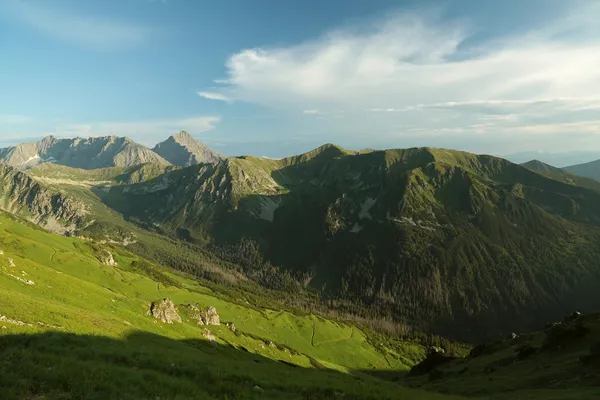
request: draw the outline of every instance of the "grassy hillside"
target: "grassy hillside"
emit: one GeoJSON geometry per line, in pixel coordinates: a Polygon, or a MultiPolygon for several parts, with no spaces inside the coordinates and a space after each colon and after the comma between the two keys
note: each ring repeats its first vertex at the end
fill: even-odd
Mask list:
{"type": "Polygon", "coordinates": [[[521,165],[524,167],[548,177],[571,185],[578,186],[600,191],[600,181],[573,174],[564,169],[557,168],[539,161],[534,160],[521,165]]]}
{"type": "Polygon", "coordinates": [[[492,399],[597,399],[600,393],[600,314],[589,314],[547,326],[545,330],[530,334],[516,335],[512,338],[476,347],[469,357],[452,360],[434,356],[438,361],[419,373],[414,377],[405,378],[404,382],[413,386],[442,392],[484,397],[492,399]]]}
{"type": "Polygon", "coordinates": [[[102,186],[109,186],[121,184],[132,184],[155,178],[169,171],[178,169],[176,167],[160,164],[147,163],[129,167],[117,167],[94,169],[90,170],[74,168],[62,165],[51,163],[43,163],[27,171],[28,174],[40,181],[50,184],[66,184],[87,187],[102,186]]]}
{"type": "Polygon", "coordinates": [[[600,181],[600,160],[587,163],[565,167],[564,169],[569,172],[576,175],[583,177],[591,178],[600,181]]]}
{"type": "Polygon", "coordinates": [[[532,329],[575,308],[590,310],[600,306],[600,297],[594,288],[600,281],[596,260],[600,253],[600,192],[548,177],[502,159],[443,149],[419,148],[354,153],[327,144],[307,154],[280,160],[245,157],[227,160],[215,166],[197,166],[179,170],[140,184],[115,187],[102,195],[103,202],[127,218],[205,248],[232,264],[241,265],[247,276],[262,277],[278,265],[301,286],[315,291],[336,311],[388,319],[468,340],[477,340],[516,330],[532,329]]]}
{"type": "Polygon", "coordinates": [[[225,297],[184,276],[173,274],[119,248],[50,234],[8,215],[0,215],[0,351],[2,358],[0,381],[5,399],[30,397],[61,398],[300,398],[320,399],[339,398],[403,398],[444,399],[448,397],[408,390],[370,377],[366,372],[405,370],[424,357],[424,348],[411,342],[395,348],[374,347],[362,331],[356,327],[312,316],[261,308],[246,302],[225,297]],[[173,299],[183,323],[165,324],[147,315],[151,301],[173,299]],[[197,326],[187,304],[216,307],[223,323],[219,326],[197,326]],[[118,265],[102,264],[108,250],[118,265]],[[235,324],[235,331],[224,323],[235,324]],[[204,336],[215,335],[211,342],[204,336]]]}

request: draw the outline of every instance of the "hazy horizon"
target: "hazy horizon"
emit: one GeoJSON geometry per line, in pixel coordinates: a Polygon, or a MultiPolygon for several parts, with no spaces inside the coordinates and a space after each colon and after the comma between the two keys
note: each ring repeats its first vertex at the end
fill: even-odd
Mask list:
{"type": "Polygon", "coordinates": [[[351,149],[432,146],[505,156],[527,152],[558,153],[600,153],[600,27],[596,22],[600,14],[600,3],[592,1],[511,1],[490,5],[472,0],[439,2],[376,0],[368,2],[316,1],[278,3],[265,0],[202,4],[189,0],[137,0],[96,2],[7,0],[0,5],[0,20],[10,41],[0,42],[4,58],[0,70],[0,147],[53,135],[57,137],[123,135],[150,147],[175,131],[186,130],[203,143],[227,155],[247,154],[274,157],[299,153],[329,141],[351,149]]]}

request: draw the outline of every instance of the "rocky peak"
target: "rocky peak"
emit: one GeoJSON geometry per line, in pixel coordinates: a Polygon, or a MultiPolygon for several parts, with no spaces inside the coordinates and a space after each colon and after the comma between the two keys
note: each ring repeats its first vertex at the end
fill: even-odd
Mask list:
{"type": "Polygon", "coordinates": [[[183,144],[188,144],[196,141],[189,133],[183,130],[178,133],[171,136],[170,138],[174,140],[176,143],[183,144]]]}
{"type": "Polygon", "coordinates": [[[157,154],[173,164],[180,166],[188,166],[207,163],[213,164],[218,162],[225,157],[205,146],[185,131],[181,131],[171,136],[166,140],[156,145],[152,150],[157,154]]]}

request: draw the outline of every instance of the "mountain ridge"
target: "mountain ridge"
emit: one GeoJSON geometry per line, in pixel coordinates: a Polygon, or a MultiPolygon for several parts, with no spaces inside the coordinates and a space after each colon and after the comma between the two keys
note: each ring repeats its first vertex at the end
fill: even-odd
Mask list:
{"type": "Polygon", "coordinates": [[[149,162],[154,162],[160,164],[169,164],[167,161],[147,148],[126,137],[107,136],[86,138],[58,139],[52,136],[47,136],[38,142],[19,144],[0,151],[0,162],[21,169],[28,169],[45,162],[51,162],[76,168],[89,169],[94,169],[119,166],[128,167],[149,162]]]}
{"type": "Polygon", "coordinates": [[[198,141],[185,131],[180,132],[171,136],[166,140],[157,144],[152,150],[153,151],[174,165],[187,167],[192,165],[206,163],[216,163],[225,158],[222,155],[208,148],[198,141]]]}
{"type": "Polygon", "coordinates": [[[595,160],[597,161],[593,161],[581,164],[569,166],[564,168],[567,171],[576,175],[593,179],[600,181],[600,160],[595,160]]]}
{"type": "Polygon", "coordinates": [[[323,146],[305,154],[276,161],[251,157],[230,158],[217,164],[192,167],[131,187],[113,187],[104,201],[127,218],[145,221],[180,236],[184,240],[208,244],[212,251],[243,264],[245,259],[256,260],[246,268],[277,265],[298,275],[313,289],[347,307],[357,306],[414,323],[426,321],[424,328],[454,334],[461,338],[475,337],[493,326],[498,330],[525,329],[568,307],[581,306],[581,295],[593,292],[587,283],[600,279],[592,267],[594,257],[600,250],[596,244],[600,234],[600,192],[556,180],[500,158],[434,148],[395,149],[365,153],[347,153],[336,146],[323,146]],[[545,274],[558,274],[564,282],[559,288],[546,281],[545,274]],[[490,314],[488,310],[511,317],[503,321],[490,314]],[[500,273],[501,264],[511,267],[500,273]],[[419,309],[406,307],[420,303],[419,309]]]}

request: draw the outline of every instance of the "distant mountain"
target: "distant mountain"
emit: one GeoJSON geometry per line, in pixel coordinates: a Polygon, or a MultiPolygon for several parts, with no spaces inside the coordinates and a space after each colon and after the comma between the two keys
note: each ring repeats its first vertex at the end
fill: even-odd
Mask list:
{"type": "Polygon", "coordinates": [[[589,162],[584,164],[574,165],[564,168],[568,171],[576,175],[591,178],[600,181],[600,159],[595,161],[589,162]]]}
{"type": "Polygon", "coordinates": [[[110,136],[104,137],[64,139],[57,139],[52,136],[48,136],[39,142],[22,144],[0,150],[0,162],[21,169],[28,169],[45,162],[50,162],[75,168],[86,169],[92,169],[112,167],[129,167],[145,163],[169,164],[167,161],[149,149],[127,138],[110,136]]]}
{"type": "MultiPolygon", "coordinates": [[[[105,203],[128,219],[189,242],[202,245],[267,286],[287,290],[285,279],[273,276],[273,265],[279,266],[344,311],[363,310],[373,316],[383,317],[467,339],[532,328],[574,309],[599,308],[600,273],[596,264],[600,254],[600,192],[572,184],[553,178],[499,158],[441,149],[417,148],[355,153],[330,144],[307,153],[278,160],[245,156],[169,172],[159,177],[130,186],[115,186],[102,195],[105,203]]],[[[559,173],[551,167],[537,167],[548,173],[559,173]]],[[[154,251],[150,246],[143,251],[149,255],[154,251]]]]}
{"type": "Polygon", "coordinates": [[[537,160],[533,160],[523,164],[522,166],[533,171],[553,179],[572,185],[584,187],[600,191],[600,181],[573,174],[564,169],[557,168],[555,167],[537,160]]]}
{"type": "Polygon", "coordinates": [[[600,151],[580,151],[557,153],[529,151],[531,152],[522,152],[502,156],[506,159],[517,164],[522,164],[531,160],[540,160],[540,161],[553,166],[561,168],[571,165],[579,164],[595,160],[600,158],[600,151]]]}
{"type": "Polygon", "coordinates": [[[153,149],[153,151],[174,165],[181,166],[189,166],[197,164],[209,163],[213,164],[218,162],[224,158],[221,154],[213,151],[202,144],[185,131],[182,131],[177,134],[170,137],[166,140],[156,145],[153,149]]]}

